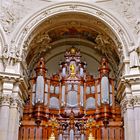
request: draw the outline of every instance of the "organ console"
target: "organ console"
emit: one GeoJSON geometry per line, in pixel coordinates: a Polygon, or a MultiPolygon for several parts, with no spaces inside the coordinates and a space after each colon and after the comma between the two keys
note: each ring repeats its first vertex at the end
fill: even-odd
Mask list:
{"type": "Polygon", "coordinates": [[[110,74],[109,64],[108,60],[104,57],[102,58],[98,69],[99,73],[98,78],[94,78],[93,75],[88,74],[86,62],[81,62],[81,57],[80,50],[74,47],[68,48],[65,53],[65,61],[60,63],[60,68],[58,72],[50,77],[47,76],[47,72],[44,60],[41,57],[35,69],[35,75],[30,80],[31,87],[31,91],[29,91],[30,96],[30,100],[26,104],[24,110],[23,117],[20,128],[19,133],[19,140],[44,140],[48,139],[50,140],[54,139],[63,140],[89,140],[93,139],[100,140],[124,140],[123,131],[123,125],[120,110],[120,106],[115,102],[115,98],[114,79],[110,77],[109,72],[110,74]]]}

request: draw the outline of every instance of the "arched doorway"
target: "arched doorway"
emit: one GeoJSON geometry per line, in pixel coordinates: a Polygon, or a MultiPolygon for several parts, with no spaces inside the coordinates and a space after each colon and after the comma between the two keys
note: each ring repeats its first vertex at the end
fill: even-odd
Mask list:
{"type": "Polygon", "coordinates": [[[96,139],[109,139],[113,140],[117,138],[124,140],[123,131],[123,120],[121,117],[121,113],[119,104],[117,100],[115,100],[115,95],[117,92],[116,88],[118,77],[118,66],[122,58],[118,49],[118,44],[119,42],[113,32],[109,29],[107,25],[95,17],[82,13],[69,12],[67,13],[59,14],[52,16],[45,21],[33,31],[32,35],[26,43],[29,45],[27,53],[26,61],[28,68],[31,87],[29,93],[30,97],[25,106],[19,134],[19,139],[49,139],[53,133],[57,139],[89,139],[94,137],[96,139]],[[83,75],[79,75],[83,72],[83,75]],[[48,73],[46,70],[47,67],[48,73]],[[52,73],[56,72],[56,74],[52,73]]]}

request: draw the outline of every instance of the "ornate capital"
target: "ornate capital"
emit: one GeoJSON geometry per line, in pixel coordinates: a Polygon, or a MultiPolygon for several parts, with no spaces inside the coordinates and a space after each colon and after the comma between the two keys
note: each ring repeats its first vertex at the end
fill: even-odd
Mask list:
{"type": "Polygon", "coordinates": [[[140,106],[140,96],[134,96],[133,99],[133,106],[135,107],[136,106],[140,106]]]}
{"type": "Polygon", "coordinates": [[[11,107],[22,108],[22,104],[23,104],[21,100],[17,98],[13,98],[15,97],[11,98],[11,107]]]}
{"type": "Polygon", "coordinates": [[[22,104],[23,104],[21,100],[17,98],[12,97],[9,95],[3,95],[5,96],[0,96],[0,105],[3,106],[8,106],[13,107],[22,108],[22,104]]]}
{"type": "Polygon", "coordinates": [[[121,107],[123,112],[124,112],[129,108],[133,108],[133,98],[131,97],[127,98],[126,96],[121,102],[121,107]]]}
{"type": "Polygon", "coordinates": [[[10,106],[11,98],[9,95],[4,95],[6,96],[1,96],[0,99],[0,105],[5,106],[10,106]]]}

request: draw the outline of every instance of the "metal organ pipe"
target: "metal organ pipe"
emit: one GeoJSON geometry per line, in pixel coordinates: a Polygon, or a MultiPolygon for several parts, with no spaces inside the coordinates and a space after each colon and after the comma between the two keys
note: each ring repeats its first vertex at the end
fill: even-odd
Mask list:
{"type": "Polygon", "coordinates": [[[43,103],[44,97],[44,80],[43,76],[38,76],[37,79],[36,84],[36,88],[35,99],[35,103],[39,103],[37,102],[43,103]]]}

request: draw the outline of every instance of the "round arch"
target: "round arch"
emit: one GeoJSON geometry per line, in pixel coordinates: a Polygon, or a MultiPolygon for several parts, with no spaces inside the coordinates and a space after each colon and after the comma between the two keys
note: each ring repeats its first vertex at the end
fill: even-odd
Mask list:
{"type": "Polygon", "coordinates": [[[23,52],[23,48],[25,47],[25,43],[28,38],[34,29],[35,29],[48,18],[54,15],[63,13],[72,12],[79,12],[91,15],[98,18],[99,19],[109,27],[116,36],[120,44],[118,49],[121,49],[122,53],[122,54],[124,57],[124,59],[128,59],[128,48],[130,44],[133,40],[133,37],[131,33],[126,30],[126,27],[114,16],[107,11],[94,5],[89,4],[81,2],[64,2],[66,3],[61,3],[49,6],[31,15],[20,24],[17,28],[13,35],[13,39],[20,48],[21,46],[21,55],[23,52]]]}

